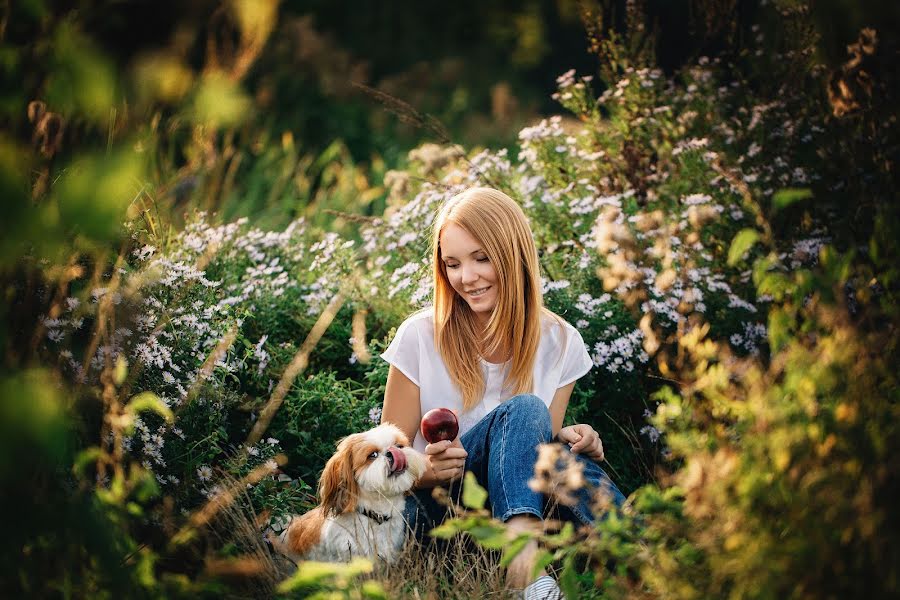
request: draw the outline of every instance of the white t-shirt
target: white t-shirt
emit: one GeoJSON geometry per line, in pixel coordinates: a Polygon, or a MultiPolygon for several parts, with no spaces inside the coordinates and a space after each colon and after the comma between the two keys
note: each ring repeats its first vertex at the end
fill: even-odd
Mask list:
{"type": "MultiPolygon", "coordinates": [[[[425,310],[412,315],[401,324],[389,346],[380,357],[397,368],[419,387],[421,415],[434,408],[443,407],[455,410],[459,417],[460,435],[466,432],[488,413],[513,395],[510,389],[501,389],[511,363],[496,364],[480,359],[485,383],[484,397],[469,411],[464,412],[461,392],[452,381],[446,366],[435,345],[433,311],[425,310]]],[[[550,316],[545,316],[542,321],[541,337],[535,358],[532,393],[541,398],[549,408],[557,388],[566,386],[587,373],[594,366],[580,334],[572,325],[563,321],[562,326],[550,316]]],[[[422,452],[427,443],[417,431],[413,446],[422,452]]]]}

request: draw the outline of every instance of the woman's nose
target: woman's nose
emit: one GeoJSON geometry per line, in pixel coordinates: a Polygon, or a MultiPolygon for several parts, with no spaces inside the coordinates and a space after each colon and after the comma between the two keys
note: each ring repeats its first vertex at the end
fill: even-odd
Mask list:
{"type": "Polygon", "coordinates": [[[475,282],[478,278],[476,271],[473,267],[469,266],[462,266],[461,268],[462,272],[461,279],[464,284],[475,282]]]}

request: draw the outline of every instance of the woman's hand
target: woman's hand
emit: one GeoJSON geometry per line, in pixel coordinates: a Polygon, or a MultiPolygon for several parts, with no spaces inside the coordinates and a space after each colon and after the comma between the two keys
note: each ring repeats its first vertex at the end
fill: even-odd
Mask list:
{"type": "Polygon", "coordinates": [[[573,453],[578,454],[584,454],[596,462],[602,462],[605,458],[603,446],[598,433],[590,426],[586,424],[577,424],[570,426],[561,428],[556,438],[561,442],[569,445],[573,453]]]}
{"type": "Polygon", "coordinates": [[[424,452],[427,465],[426,473],[419,479],[419,487],[433,487],[437,485],[444,485],[461,478],[464,472],[467,453],[458,438],[452,442],[446,440],[427,445],[424,452]]]}

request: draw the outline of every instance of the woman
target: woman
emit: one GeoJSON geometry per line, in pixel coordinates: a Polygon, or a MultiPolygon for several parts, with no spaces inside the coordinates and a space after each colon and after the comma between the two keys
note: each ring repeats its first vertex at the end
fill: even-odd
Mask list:
{"type": "MultiPolygon", "coordinates": [[[[595,462],[604,459],[599,434],[586,424],[561,427],[575,382],[593,366],[578,331],[543,306],[538,257],[530,228],[521,207],[505,193],[489,188],[470,188],[448,201],[439,213],[433,231],[434,306],[411,316],[401,325],[383,357],[390,365],[381,420],[397,424],[426,456],[428,469],[418,483],[419,492],[408,502],[408,517],[419,533],[441,519],[430,493],[434,486],[456,483],[468,469],[487,490],[493,515],[505,522],[513,533],[523,530],[539,531],[546,506],[544,497],[527,486],[534,473],[538,445],[556,440],[567,445],[585,467],[585,477],[591,484],[605,488],[618,505],[625,499],[595,462]],[[456,440],[427,444],[418,430],[422,414],[435,407],[447,407],[458,413],[461,434],[456,440]]],[[[507,583],[518,590],[528,585],[537,549],[534,541],[508,566],[507,583]]],[[[559,597],[555,582],[544,573],[525,589],[525,597],[559,597]]],[[[592,523],[589,493],[585,490],[569,515],[583,523],[592,523]]]]}

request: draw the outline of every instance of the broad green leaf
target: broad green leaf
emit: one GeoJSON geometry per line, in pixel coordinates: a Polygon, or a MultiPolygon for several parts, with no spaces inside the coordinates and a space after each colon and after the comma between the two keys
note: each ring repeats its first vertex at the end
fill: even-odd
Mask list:
{"type": "Polygon", "coordinates": [[[812,197],[812,193],[811,190],[804,188],[785,188],[776,192],[773,197],[773,206],[775,210],[781,210],[799,201],[812,197]]]}
{"type": "Polygon", "coordinates": [[[759,239],[759,233],[755,229],[745,228],[736,234],[729,249],[727,261],[728,265],[733,266],[739,262],[750,249],[759,239]]]}
{"type": "Polygon", "coordinates": [[[473,509],[483,509],[488,496],[487,491],[482,487],[478,483],[473,472],[466,472],[463,485],[462,498],[463,504],[466,508],[473,509]]]}

